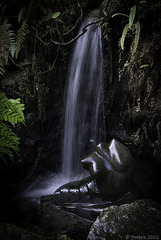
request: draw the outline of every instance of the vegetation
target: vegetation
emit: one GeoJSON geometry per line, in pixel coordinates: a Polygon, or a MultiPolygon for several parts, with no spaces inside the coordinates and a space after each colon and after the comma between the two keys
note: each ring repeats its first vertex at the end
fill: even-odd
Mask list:
{"type": "Polygon", "coordinates": [[[13,159],[13,151],[17,153],[18,155],[19,149],[19,143],[20,138],[16,136],[12,130],[11,129],[11,124],[12,126],[20,122],[24,124],[25,126],[24,113],[23,115],[24,106],[25,105],[20,102],[20,99],[8,99],[3,92],[0,92],[0,159],[1,157],[6,164],[7,164],[6,158],[6,154],[12,161],[13,159]]]}
{"type": "Polygon", "coordinates": [[[13,151],[18,153],[20,140],[12,130],[20,122],[24,124],[24,116],[23,114],[24,106],[29,104],[33,105],[38,104],[35,107],[40,121],[43,122],[46,118],[46,103],[49,90],[47,82],[49,78],[47,74],[55,70],[55,65],[59,62],[63,61],[67,56],[65,47],[55,46],[53,48],[52,39],[63,42],[72,38],[75,30],[82,19],[82,8],[86,6],[85,0],[79,4],[77,1],[65,1],[61,2],[56,0],[53,5],[49,0],[45,1],[41,0],[31,0],[24,2],[17,0],[7,0],[4,5],[0,5],[0,90],[1,94],[0,115],[0,157],[7,163],[8,156],[12,161],[14,157],[13,151]],[[15,90],[10,92],[4,84],[6,77],[5,77],[10,69],[21,72],[26,74],[19,80],[16,80],[20,77],[17,75],[14,85],[15,90]],[[5,96],[9,96],[13,99],[9,99],[5,96]],[[19,101],[22,99],[23,104],[19,101]],[[18,86],[16,89],[16,83],[18,86]]]}
{"type": "Polygon", "coordinates": [[[8,62],[9,55],[10,53],[12,57],[14,57],[15,51],[15,34],[13,30],[11,30],[11,26],[13,26],[6,21],[8,20],[5,20],[5,21],[1,23],[0,28],[0,75],[4,75],[5,73],[4,63],[5,64],[9,63],[8,62]]]}
{"type": "Polygon", "coordinates": [[[123,30],[122,35],[120,41],[121,49],[124,50],[125,39],[127,35],[128,31],[128,30],[132,30],[134,31],[135,29],[135,36],[134,40],[133,53],[135,53],[137,49],[139,41],[140,35],[140,23],[138,20],[135,24],[134,21],[136,13],[136,5],[135,5],[130,9],[130,13],[129,16],[125,14],[119,13],[117,13],[111,16],[114,17],[120,15],[124,16],[129,18],[129,21],[125,26],[123,30]]]}

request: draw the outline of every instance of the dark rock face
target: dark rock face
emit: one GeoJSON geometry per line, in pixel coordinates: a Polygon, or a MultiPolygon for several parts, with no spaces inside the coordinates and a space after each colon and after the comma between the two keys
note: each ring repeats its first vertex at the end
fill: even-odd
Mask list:
{"type": "Polygon", "coordinates": [[[160,168],[161,164],[161,143],[160,102],[161,95],[160,92],[160,73],[161,53],[161,43],[159,40],[161,37],[160,26],[161,28],[160,5],[160,0],[154,0],[140,4],[140,1],[114,1],[102,0],[101,11],[106,18],[105,23],[103,26],[103,48],[104,62],[105,102],[105,106],[107,139],[116,138],[125,142],[134,144],[137,150],[138,157],[157,164],[160,168]],[[120,39],[122,35],[124,27],[128,21],[123,17],[119,16],[111,18],[114,13],[125,13],[129,16],[129,9],[135,5],[136,3],[136,12],[135,21],[139,21],[141,25],[140,39],[138,46],[137,53],[133,54],[131,50],[134,39],[133,32],[129,33],[125,40],[125,48],[123,52],[120,48],[120,39]],[[125,67],[126,61],[130,64],[125,67]]]}
{"type": "Polygon", "coordinates": [[[104,240],[106,239],[111,240],[115,239],[119,240],[124,239],[160,239],[161,235],[161,206],[154,202],[150,200],[138,200],[130,204],[126,204],[119,206],[112,206],[105,209],[96,220],[91,229],[87,238],[89,240],[97,239],[104,240]]]}
{"type": "Polygon", "coordinates": [[[38,240],[43,239],[43,237],[41,233],[40,229],[37,228],[33,226],[32,230],[24,227],[18,226],[14,225],[16,224],[6,223],[1,223],[0,221],[0,239],[3,240],[34,240],[38,240]]]}

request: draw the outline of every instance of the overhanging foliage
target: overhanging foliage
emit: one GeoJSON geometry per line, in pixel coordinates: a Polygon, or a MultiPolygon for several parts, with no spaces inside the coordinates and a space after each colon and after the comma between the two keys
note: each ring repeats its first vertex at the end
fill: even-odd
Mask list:
{"type": "Polygon", "coordinates": [[[19,122],[23,123],[25,125],[23,110],[24,110],[24,104],[20,103],[20,99],[8,99],[3,92],[0,92],[0,157],[7,165],[6,156],[7,154],[12,161],[13,159],[13,151],[17,153],[18,155],[19,150],[19,146],[17,146],[21,143],[19,142],[20,138],[15,135],[9,126],[15,124],[19,122]]]}

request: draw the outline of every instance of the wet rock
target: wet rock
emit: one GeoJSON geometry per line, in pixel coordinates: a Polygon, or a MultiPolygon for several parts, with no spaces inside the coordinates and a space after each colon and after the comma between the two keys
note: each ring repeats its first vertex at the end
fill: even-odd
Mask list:
{"type": "Polygon", "coordinates": [[[25,228],[24,226],[22,227],[14,225],[16,224],[6,223],[0,223],[0,239],[3,240],[38,240],[43,239],[45,240],[42,235],[41,232],[37,227],[33,226],[29,228],[25,228]]]}
{"type": "Polygon", "coordinates": [[[130,204],[126,204],[119,206],[111,206],[105,209],[96,220],[91,229],[87,238],[89,240],[97,239],[104,240],[106,239],[111,240],[115,239],[119,240],[123,239],[160,239],[161,235],[161,206],[157,203],[151,200],[138,200],[130,204]]]}
{"type": "Polygon", "coordinates": [[[59,206],[52,204],[52,195],[50,195],[41,198],[41,204],[42,220],[42,224],[43,232],[46,237],[53,237],[53,239],[57,239],[57,236],[61,234],[66,234],[72,237],[72,236],[77,234],[81,236],[83,237],[81,238],[76,238],[79,239],[84,239],[87,237],[89,230],[91,226],[94,222],[81,217],[73,213],[68,213],[70,212],[65,211],[59,206]]]}
{"type": "Polygon", "coordinates": [[[120,198],[130,191],[130,190],[134,188],[133,176],[135,171],[135,161],[133,157],[128,148],[116,140],[114,138],[109,144],[103,143],[97,145],[95,152],[94,152],[81,160],[83,167],[89,171],[91,176],[95,179],[100,193],[103,200],[116,200],[120,198]]]}
{"type": "Polygon", "coordinates": [[[139,192],[133,181],[133,177],[135,170],[135,161],[132,155],[126,146],[125,146],[116,140],[114,139],[108,144],[104,143],[100,143],[96,148],[95,152],[87,156],[81,160],[84,168],[89,171],[91,176],[78,181],[70,182],[64,185],[57,189],[53,195],[53,202],[60,205],[67,202],[71,203],[76,202],[84,202],[99,203],[113,201],[113,203],[118,201],[122,203],[129,202],[133,201],[139,198],[139,192]]]}
{"type": "Polygon", "coordinates": [[[77,202],[99,202],[101,201],[101,197],[99,192],[98,189],[95,179],[91,177],[86,177],[81,180],[77,181],[70,182],[62,186],[55,191],[53,195],[53,202],[60,205],[66,203],[66,202],[70,203],[77,202]]]}
{"type": "Polygon", "coordinates": [[[44,231],[47,235],[50,231],[50,235],[66,233],[69,236],[73,236],[76,232],[80,234],[85,233],[86,235],[98,215],[107,207],[113,205],[118,205],[136,200],[139,196],[138,191],[133,182],[133,177],[135,170],[135,161],[127,147],[115,140],[111,140],[110,144],[102,143],[97,146],[95,152],[89,155],[82,160],[83,165],[90,173],[92,175],[81,180],[67,183],[56,190],[53,195],[41,197],[42,215],[42,223],[44,231]]]}
{"type": "MultiPolygon", "coordinates": [[[[91,176],[82,179],[78,181],[70,182],[62,186],[55,191],[52,197],[52,202],[54,209],[56,206],[59,210],[57,211],[65,211],[69,213],[73,213],[80,217],[89,220],[95,220],[97,216],[101,213],[104,208],[108,206],[115,205],[132,202],[140,197],[139,192],[133,181],[133,175],[135,171],[135,161],[127,147],[115,140],[111,140],[110,144],[102,143],[97,146],[95,152],[94,152],[83,159],[82,162],[83,166],[90,172],[91,176]]],[[[55,215],[55,209],[54,212],[55,215]]]]}

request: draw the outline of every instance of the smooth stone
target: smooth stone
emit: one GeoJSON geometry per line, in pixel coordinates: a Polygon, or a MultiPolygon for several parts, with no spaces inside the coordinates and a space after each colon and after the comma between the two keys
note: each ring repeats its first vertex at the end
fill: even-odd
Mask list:
{"type": "Polygon", "coordinates": [[[82,202],[99,202],[101,201],[101,197],[99,193],[97,185],[95,179],[89,176],[90,177],[83,178],[82,180],[70,182],[66,184],[65,184],[56,190],[53,195],[53,203],[61,205],[65,203],[82,202]]]}
{"type": "Polygon", "coordinates": [[[135,161],[131,153],[127,147],[116,140],[114,138],[109,144],[101,143],[97,146],[95,151],[87,156],[81,160],[84,168],[89,171],[91,176],[95,179],[100,193],[103,200],[116,200],[120,198],[130,191],[132,189],[136,187],[133,181],[133,178],[135,170],[135,161]]]}

